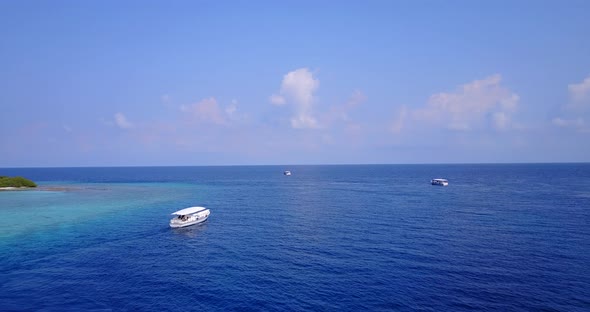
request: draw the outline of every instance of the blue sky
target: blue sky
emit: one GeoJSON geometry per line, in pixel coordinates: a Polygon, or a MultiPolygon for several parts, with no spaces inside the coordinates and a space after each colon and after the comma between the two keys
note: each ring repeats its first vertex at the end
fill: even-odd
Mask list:
{"type": "Polygon", "coordinates": [[[203,165],[277,164],[422,163],[541,162],[590,162],[590,1],[0,1],[0,167],[45,166],[203,165]]]}

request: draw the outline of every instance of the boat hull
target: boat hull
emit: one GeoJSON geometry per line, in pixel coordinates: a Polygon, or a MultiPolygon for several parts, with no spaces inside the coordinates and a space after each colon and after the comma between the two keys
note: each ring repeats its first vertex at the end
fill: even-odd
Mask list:
{"type": "Polygon", "coordinates": [[[432,179],[431,182],[432,185],[443,186],[448,186],[448,180],[444,179],[440,179],[438,178],[436,179],[432,179]]]}
{"type": "Polygon", "coordinates": [[[194,225],[199,224],[205,222],[208,218],[208,216],[202,218],[193,220],[189,220],[182,222],[174,222],[172,221],[177,219],[175,219],[171,220],[170,225],[171,228],[180,228],[194,225]]]}
{"type": "MultiPolygon", "coordinates": [[[[205,209],[189,215],[179,215],[175,218],[171,219],[169,225],[173,228],[180,228],[194,225],[199,224],[207,220],[210,214],[210,210],[202,208],[205,209]]],[[[185,210],[181,210],[182,213],[185,210]]]]}

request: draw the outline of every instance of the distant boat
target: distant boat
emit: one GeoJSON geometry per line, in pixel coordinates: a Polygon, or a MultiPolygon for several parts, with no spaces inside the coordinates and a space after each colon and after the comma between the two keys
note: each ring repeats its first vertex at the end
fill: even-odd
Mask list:
{"type": "Polygon", "coordinates": [[[179,228],[201,223],[207,220],[210,214],[210,210],[204,207],[190,207],[171,213],[176,216],[170,220],[170,227],[175,228],[179,228]]]}
{"type": "Polygon", "coordinates": [[[292,174],[291,171],[287,170],[285,172],[284,170],[284,175],[289,176],[292,174]]]}
{"type": "Polygon", "coordinates": [[[444,179],[436,178],[438,179],[432,179],[431,182],[432,185],[444,186],[448,186],[448,180],[444,179]]]}

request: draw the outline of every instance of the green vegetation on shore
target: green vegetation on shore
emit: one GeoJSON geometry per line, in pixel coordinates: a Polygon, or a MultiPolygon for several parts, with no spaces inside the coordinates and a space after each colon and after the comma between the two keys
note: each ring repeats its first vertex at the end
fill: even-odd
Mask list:
{"type": "Polygon", "coordinates": [[[21,177],[14,177],[0,176],[0,187],[37,187],[36,183],[28,179],[21,177]]]}

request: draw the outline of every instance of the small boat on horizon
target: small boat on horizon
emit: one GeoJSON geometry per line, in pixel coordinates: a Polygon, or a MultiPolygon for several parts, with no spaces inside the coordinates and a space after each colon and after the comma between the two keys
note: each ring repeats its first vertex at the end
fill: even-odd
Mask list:
{"type": "Polygon", "coordinates": [[[437,179],[432,179],[431,182],[432,185],[444,186],[448,186],[448,180],[439,178],[435,178],[437,179]]]}
{"type": "Polygon", "coordinates": [[[287,170],[286,171],[285,170],[283,174],[285,174],[283,175],[290,176],[292,174],[291,171],[287,170]]]}
{"type": "Polygon", "coordinates": [[[190,207],[171,213],[176,216],[170,220],[170,227],[175,228],[179,228],[201,223],[207,220],[210,214],[210,210],[204,207],[190,207]]]}

